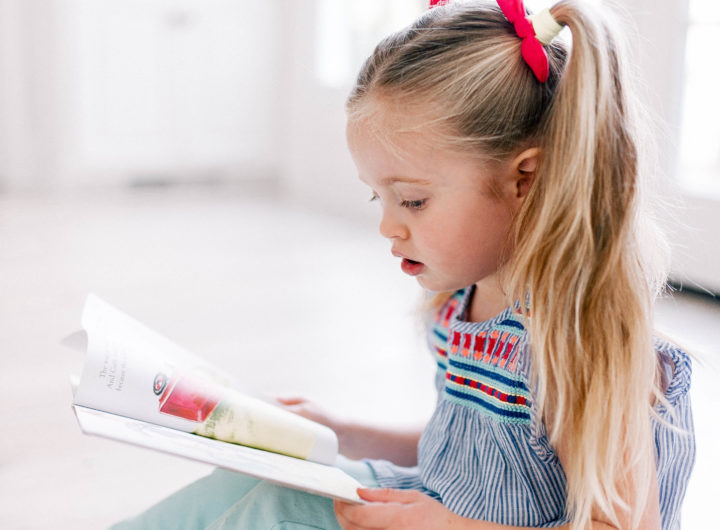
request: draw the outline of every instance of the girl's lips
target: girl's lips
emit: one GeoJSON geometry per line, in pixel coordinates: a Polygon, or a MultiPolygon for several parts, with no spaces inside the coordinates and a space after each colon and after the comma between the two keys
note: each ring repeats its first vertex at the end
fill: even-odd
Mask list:
{"type": "Polygon", "coordinates": [[[397,257],[402,258],[401,267],[402,271],[409,275],[414,276],[420,274],[424,269],[424,263],[415,261],[408,258],[404,255],[392,248],[391,252],[393,256],[397,257]]]}
{"type": "Polygon", "coordinates": [[[420,262],[412,261],[404,257],[401,263],[401,267],[402,271],[409,275],[414,276],[418,275],[422,272],[424,268],[424,264],[420,262]]]}

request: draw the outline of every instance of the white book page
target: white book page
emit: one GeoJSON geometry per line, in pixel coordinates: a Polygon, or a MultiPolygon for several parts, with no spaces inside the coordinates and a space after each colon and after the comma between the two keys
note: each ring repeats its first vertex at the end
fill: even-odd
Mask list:
{"type": "Polygon", "coordinates": [[[183,431],[277,452],[326,464],[334,464],[337,454],[337,438],[333,430],[236,390],[232,380],[210,364],[180,347],[91,294],[87,299],[81,322],[87,334],[87,349],[82,375],[75,394],[74,404],[183,431]]]}
{"type": "Polygon", "coordinates": [[[357,480],[335,467],[223,442],[83,407],[75,405],[74,410],[83,432],[133,444],[207,463],[292,488],[353,503],[364,503],[357,494],[356,489],[362,486],[357,480]]]}

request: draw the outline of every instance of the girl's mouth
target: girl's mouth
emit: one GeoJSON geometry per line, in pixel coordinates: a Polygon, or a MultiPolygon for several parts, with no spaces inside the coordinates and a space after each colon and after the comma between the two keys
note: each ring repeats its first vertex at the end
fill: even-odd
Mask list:
{"type": "Polygon", "coordinates": [[[420,262],[414,261],[407,258],[404,258],[401,263],[401,267],[402,271],[411,276],[415,276],[421,273],[424,268],[424,264],[420,262]]]}

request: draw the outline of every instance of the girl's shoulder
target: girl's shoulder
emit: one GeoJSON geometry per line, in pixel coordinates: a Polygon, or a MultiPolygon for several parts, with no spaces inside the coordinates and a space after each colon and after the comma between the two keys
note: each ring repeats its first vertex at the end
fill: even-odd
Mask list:
{"type": "Polygon", "coordinates": [[[665,396],[671,404],[688,392],[690,387],[692,372],[692,362],[690,354],[670,339],[662,334],[656,334],[654,338],[654,345],[658,358],[658,366],[661,379],[661,383],[665,396]]]}

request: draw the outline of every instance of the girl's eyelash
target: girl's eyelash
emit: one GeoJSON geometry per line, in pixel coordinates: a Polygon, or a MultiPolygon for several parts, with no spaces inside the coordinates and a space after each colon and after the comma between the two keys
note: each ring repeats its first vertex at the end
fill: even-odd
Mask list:
{"type": "Polygon", "coordinates": [[[417,200],[404,200],[400,202],[401,206],[407,208],[411,209],[418,210],[422,209],[425,205],[427,199],[421,199],[417,200]]]}
{"type": "MultiPolygon", "coordinates": [[[[425,206],[427,199],[420,199],[418,200],[401,200],[400,205],[401,207],[408,208],[414,210],[420,210],[425,206]]],[[[380,200],[378,193],[373,193],[373,194],[368,201],[372,202],[380,200]]]]}

